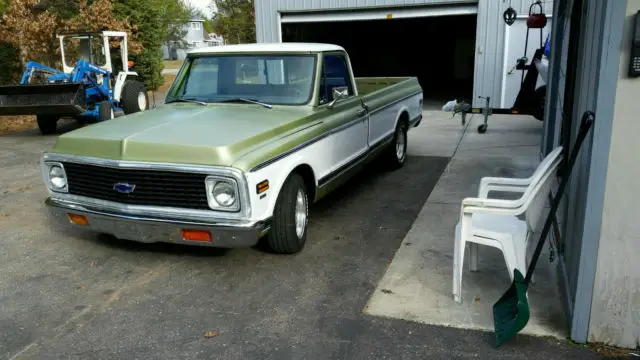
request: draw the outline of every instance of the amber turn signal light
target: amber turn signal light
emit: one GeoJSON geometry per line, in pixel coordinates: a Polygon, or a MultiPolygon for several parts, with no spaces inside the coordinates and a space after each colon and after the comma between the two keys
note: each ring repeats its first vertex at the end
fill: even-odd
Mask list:
{"type": "Polygon", "coordinates": [[[182,230],[182,236],[183,240],[188,241],[208,242],[212,242],[212,236],[210,232],[209,231],[199,230],[182,230]]]}
{"type": "Polygon", "coordinates": [[[264,192],[269,189],[269,181],[267,180],[265,180],[257,184],[257,194],[260,194],[264,192]]]}
{"type": "Polygon", "coordinates": [[[84,225],[82,226],[88,225],[88,220],[85,216],[76,214],[68,214],[68,218],[71,223],[78,225],[84,225]]]}

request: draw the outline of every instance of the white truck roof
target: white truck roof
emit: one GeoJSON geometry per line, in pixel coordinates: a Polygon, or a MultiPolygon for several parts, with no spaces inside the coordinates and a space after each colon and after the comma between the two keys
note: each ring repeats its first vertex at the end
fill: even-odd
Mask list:
{"type": "Polygon", "coordinates": [[[187,52],[190,54],[206,54],[229,53],[254,53],[259,52],[282,53],[289,53],[294,52],[305,53],[309,53],[331,51],[344,51],[344,48],[340,46],[332,44],[316,43],[254,43],[252,44],[239,44],[216,46],[196,48],[187,52]]]}

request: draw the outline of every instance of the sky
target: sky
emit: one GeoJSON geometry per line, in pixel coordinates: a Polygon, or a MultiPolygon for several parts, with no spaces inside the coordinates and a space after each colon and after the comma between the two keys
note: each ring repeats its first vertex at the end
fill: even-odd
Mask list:
{"type": "Polygon", "coordinates": [[[209,8],[212,2],[211,0],[184,0],[188,3],[204,12],[204,14],[210,17],[212,14],[210,9],[209,8]]]}

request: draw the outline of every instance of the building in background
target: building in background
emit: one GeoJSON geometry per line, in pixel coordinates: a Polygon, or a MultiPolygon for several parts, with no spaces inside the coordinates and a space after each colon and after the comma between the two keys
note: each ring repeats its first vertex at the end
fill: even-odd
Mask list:
{"type": "MultiPolygon", "coordinates": [[[[257,42],[283,42],[302,41],[335,43],[344,47],[350,56],[356,76],[417,76],[424,90],[426,105],[431,100],[438,108],[451,99],[472,101],[475,106],[484,105],[479,96],[490,97],[493,107],[512,107],[519,89],[521,77],[519,71],[510,72],[517,59],[525,55],[526,17],[533,0],[386,0],[314,1],[256,0],[255,5],[257,42]],[[507,26],[503,20],[503,12],[510,3],[519,15],[514,25],[507,26]]],[[[535,49],[540,47],[540,30],[530,32],[526,55],[531,58],[535,49]]],[[[544,0],[542,6],[549,19],[542,36],[543,41],[551,30],[553,1],[544,0]]]]}
{"type": "Polygon", "coordinates": [[[184,25],[186,32],[182,40],[182,43],[174,42],[163,45],[163,56],[165,60],[184,60],[186,53],[189,49],[212,46],[219,46],[224,44],[224,40],[222,36],[214,33],[207,33],[204,27],[205,20],[200,18],[193,18],[192,20],[184,25]]]}

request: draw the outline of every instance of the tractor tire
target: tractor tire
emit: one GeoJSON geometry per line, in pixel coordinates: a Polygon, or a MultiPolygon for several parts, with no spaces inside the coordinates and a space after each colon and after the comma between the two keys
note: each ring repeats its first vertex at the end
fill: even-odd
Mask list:
{"type": "Polygon", "coordinates": [[[50,135],[56,133],[57,127],[57,123],[60,118],[54,116],[37,115],[37,123],[40,131],[42,135],[50,135]]]}
{"type": "Polygon", "coordinates": [[[148,95],[143,83],[134,80],[126,81],[123,87],[121,97],[121,102],[125,115],[142,111],[149,109],[149,102],[148,95]]]}
{"type": "Polygon", "coordinates": [[[114,113],[113,109],[111,105],[108,101],[104,101],[100,103],[99,102],[98,108],[99,114],[98,121],[103,122],[101,121],[110,120],[114,118],[114,113]]]}

